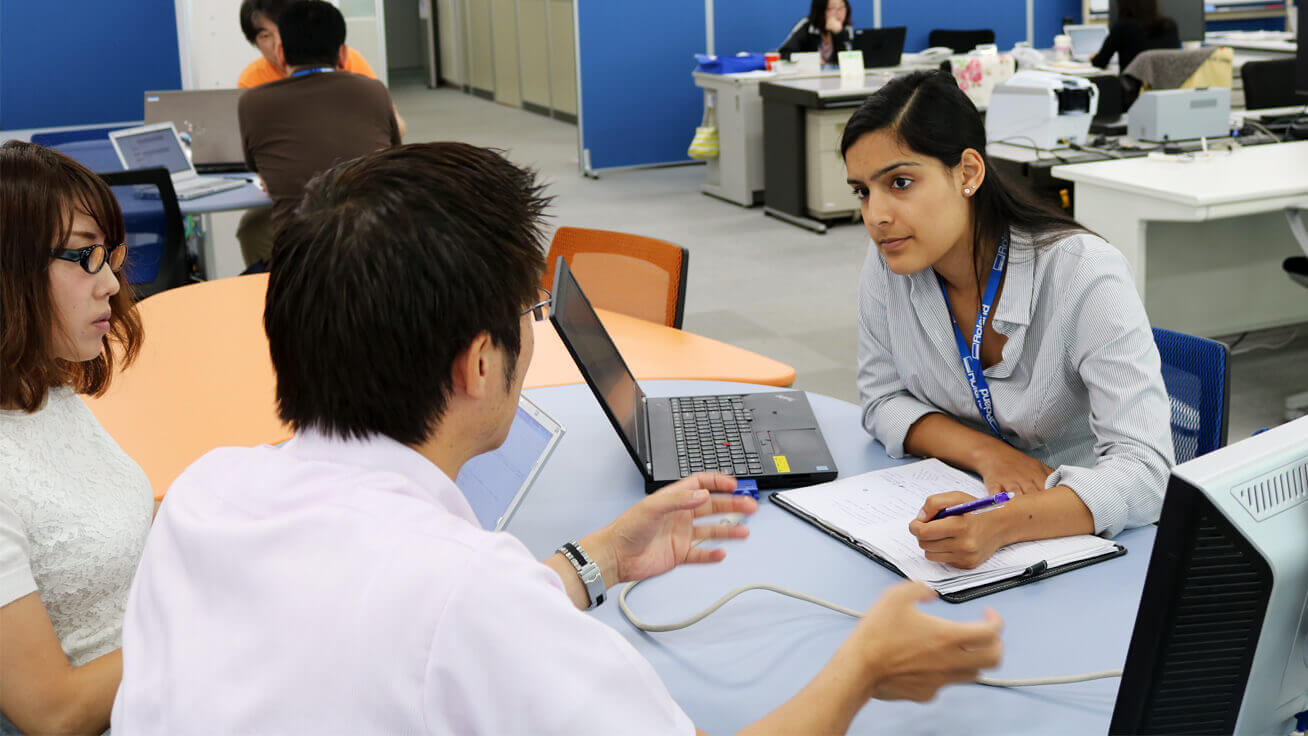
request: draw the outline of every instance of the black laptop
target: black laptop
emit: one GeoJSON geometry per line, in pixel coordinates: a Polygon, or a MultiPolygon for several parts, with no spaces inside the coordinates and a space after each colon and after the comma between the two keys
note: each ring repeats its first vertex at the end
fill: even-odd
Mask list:
{"type": "Polygon", "coordinates": [[[797,391],[768,392],[714,396],[646,397],[563,259],[558,258],[549,318],[642,474],[648,492],[704,469],[756,480],[760,488],[794,487],[832,480],[838,473],[805,393],[797,391]]]}
{"type": "Polygon", "coordinates": [[[865,68],[893,67],[900,65],[906,37],[906,26],[874,28],[857,30],[852,39],[853,48],[862,52],[865,68]]]}

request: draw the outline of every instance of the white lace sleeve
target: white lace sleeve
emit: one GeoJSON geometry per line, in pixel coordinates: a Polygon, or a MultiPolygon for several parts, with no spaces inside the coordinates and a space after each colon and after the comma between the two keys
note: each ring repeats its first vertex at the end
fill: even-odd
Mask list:
{"type": "Polygon", "coordinates": [[[30,566],[30,546],[19,518],[8,504],[0,499],[0,607],[38,590],[30,566]]]}

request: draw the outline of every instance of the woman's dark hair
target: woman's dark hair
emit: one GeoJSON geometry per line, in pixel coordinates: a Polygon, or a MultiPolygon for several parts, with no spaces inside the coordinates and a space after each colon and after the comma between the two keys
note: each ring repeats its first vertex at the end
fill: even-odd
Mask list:
{"type": "MultiPolygon", "coordinates": [[[[828,0],[812,0],[808,17],[809,24],[825,32],[826,22],[825,17],[828,0]]],[[[852,9],[848,0],[845,0],[845,4],[846,16],[844,26],[852,26],[852,9]]]]}
{"type": "Polygon", "coordinates": [[[296,209],[279,223],[272,255],[264,318],[275,373],[279,416],[297,431],[308,428],[347,439],[382,435],[412,446],[429,438],[443,415],[453,390],[452,368],[457,357],[483,332],[506,353],[505,382],[512,383],[520,350],[522,310],[538,300],[543,257],[542,213],[548,202],[533,171],[513,165],[497,151],[449,141],[389,148],[340,165],[310,180],[296,209]]]}
{"type": "Polygon", "coordinates": [[[1065,213],[1041,199],[1023,185],[1006,180],[992,164],[986,152],[986,134],[981,115],[950,74],[939,70],[913,72],[893,79],[869,98],[851,117],[845,128],[841,143],[842,158],[863,135],[884,130],[890,132],[911,151],[937,159],[950,170],[958,166],[966,149],[974,149],[985,163],[985,178],[971,198],[973,205],[973,241],[978,284],[986,270],[1000,234],[1009,226],[1029,233],[1036,247],[1045,245],[1068,233],[1089,231],[1065,213]]]}
{"type": "Polygon", "coordinates": [[[1148,29],[1156,28],[1166,23],[1168,19],[1159,12],[1157,0],[1117,0],[1117,20],[1133,19],[1148,29]]]}
{"type": "Polygon", "coordinates": [[[33,412],[41,407],[50,388],[70,384],[80,393],[99,395],[108,389],[116,358],[126,366],[135,359],[142,341],[142,331],[130,286],[123,281],[118,292],[109,299],[112,315],[101,355],[86,362],[69,362],[55,356],[54,329],[56,318],[50,290],[50,249],[66,247],[72,228],[71,210],[82,210],[96,222],[110,246],[124,242],[125,228],[118,202],[104,181],[67,156],[32,143],[11,140],[0,147],[0,406],[33,412]]]}

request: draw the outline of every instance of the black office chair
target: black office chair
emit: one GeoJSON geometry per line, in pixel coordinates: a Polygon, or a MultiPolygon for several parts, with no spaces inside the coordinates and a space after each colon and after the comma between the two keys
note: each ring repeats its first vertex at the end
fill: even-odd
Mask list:
{"type": "Polygon", "coordinates": [[[928,47],[949,47],[956,53],[966,53],[972,50],[978,45],[995,43],[995,32],[990,29],[962,30],[934,29],[929,32],[928,41],[928,47]]]}
{"type": "Polygon", "coordinates": [[[1287,58],[1282,60],[1252,61],[1244,63],[1240,71],[1244,89],[1245,107],[1250,110],[1257,109],[1302,105],[1307,101],[1296,94],[1294,75],[1294,58],[1287,58]]]}
{"type": "MultiPolygon", "coordinates": [[[[1308,226],[1303,218],[1308,215],[1308,208],[1288,207],[1285,212],[1292,234],[1303,250],[1308,254],[1308,226]]],[[[1308,289],[1308,256],[1294,256],[1285,259],[1282,267],[1292,280],[1308,289]]],[[[1285,417],[1287,421],[1308,413],[1308,390],[1288,397],[1285,401],[1285,417]]]]}
{"type": "Polygon", "coordinates": [[[144,298],[165,290],[191,283],[193,270],[186,246],[184,225],[177,198],[168,170],[162,167],[97,174],[110,186],[122,209],[126,226],[129,255],[125,270],[128,283],[133,285],[138,298],[144,298]]]}

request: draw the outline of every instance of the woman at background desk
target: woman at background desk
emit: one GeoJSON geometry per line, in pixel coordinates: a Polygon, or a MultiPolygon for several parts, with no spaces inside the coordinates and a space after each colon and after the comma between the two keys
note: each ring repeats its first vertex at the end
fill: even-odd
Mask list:
{"type": "Polygon", "coordinates": [[[1157,520],[1173,455],[1169,402],[1150,325],[1123,254],[1065,214],[999,177],[985,155],[986,136],[981,116],[948,73],[930,70],[897,77],[872,96],[848,121],[841,144],[849,182],[861,202],[861,215],[872,241],[864,264],[859,294],[859,386],[864,425],[894,457],[934,457],[980,476],[990,494],[1007,491],[1016,497],[987,511],[932,520],[941,509],[973,499],[958,491],[931,496],[910,528],[928,559],[972,569],[1009,543],[1091,533],[1112,535],[1157,520]]]}
{"type": "Polygon", "coordinates": [[[793,28],[779,49],[782,59],[790,60],[791,53],[820,52],[822,66],[836,64],[837,51],[851,50],[853,33],[850,4],[845,0],[813,0],[807,17],[800,20],[793,28]]]}
{"type": "Polygon", "coordinates": [[[1118,18],[1113,24],[1099,51],[1091,60],[1092,64],[1101,69],[1106,68],[1116,53],[1120,70],[1125,70],[1141,51],[1157,49],[1181,49],[1178,26],[1173,19],[1159,14],[1157,0],[1118,0],[1118,18]]]}

